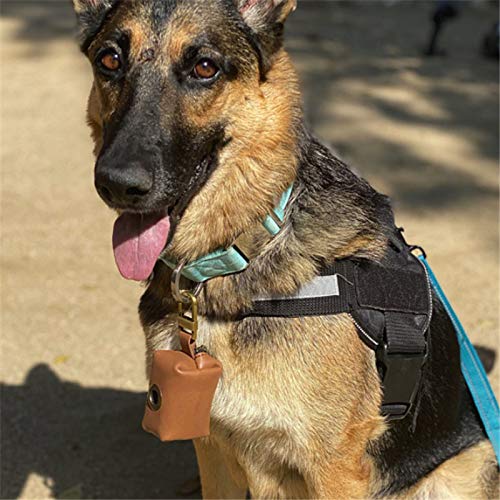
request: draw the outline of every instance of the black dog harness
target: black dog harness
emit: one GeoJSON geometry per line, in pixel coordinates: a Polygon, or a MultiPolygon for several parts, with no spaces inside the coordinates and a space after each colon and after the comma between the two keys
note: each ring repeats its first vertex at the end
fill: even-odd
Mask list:
{"type": "Polygon", "coordinates": [[[418,392],[423,366],[427,357],[427,335],[432,313],[432,299],[431,286],[425,266],[412,252],[415,247],[409,247],[398,232],[391,241],[384,259],[379,263],[365,259],[343,259],[326,266],[317,277],[300,289],[295,296],[257,298],[254,302],[252,310],[247,312],[244,317],[256,316],[265,317],[296,317],[348,313],[352,318],[362,341],[375,352],[384,391],[382,413],[390,419],[402,419],[408,414],[418,392]]]}

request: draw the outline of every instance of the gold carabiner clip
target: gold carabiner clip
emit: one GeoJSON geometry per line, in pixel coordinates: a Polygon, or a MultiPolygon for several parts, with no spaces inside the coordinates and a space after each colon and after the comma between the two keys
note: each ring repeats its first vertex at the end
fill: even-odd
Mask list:
{"type": "Polygon", "coordinates": [[[178,302],[178,309],[177,322],[180,330],[192,336],[193,340],[196,340],[198,328],[198,304],[196,296],[192,293],[186,290],[181,290],[180,293],[187,302],[181,301],[178,302]]]}

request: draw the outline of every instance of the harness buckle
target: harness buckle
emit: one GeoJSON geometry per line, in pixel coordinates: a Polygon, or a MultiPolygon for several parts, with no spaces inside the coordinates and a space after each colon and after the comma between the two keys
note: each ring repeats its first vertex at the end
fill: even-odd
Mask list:
{"type": "Polygon", "coordinates": [[[383,394],[382,413],[389,420],[399,420],[405,418],[410,411],[414,402],[419,389],[422,375],[422,369],[428,357],[427,348],[421,353],[388,353],[387,343],[383,343],[376,351],[377,363],[382,372],[381,376],[383,384],[383,394]]]}

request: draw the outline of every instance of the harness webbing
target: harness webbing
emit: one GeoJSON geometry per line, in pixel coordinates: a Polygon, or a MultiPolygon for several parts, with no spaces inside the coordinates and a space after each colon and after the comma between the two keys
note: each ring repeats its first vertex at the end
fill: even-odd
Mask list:
{"type": "Polygon", "coordinates": [[[346,313],[350,314],[355,323],[359,336],[368,347],[375,351],[384,389],[382,413],[390,419],[404,418],[410,410],[419,388],[422,367],[427,357],[427,345],[426,336],[432,313],[432,298],[427,274],[423,265],[409,250],[408,246],[397,236],[382,263],[359,259],[346,259],[335,261],[323,269],[319,275],[292,296],[259,297],[255,299],[251,310],[244,313],[242,317],[255,316],[266,317],[293,317],[327,315],[346,313]]]}
{"type": "Polygon", "coordinates": [[[264,317],[269,316],[288,317],[311,316],[334,314],[351,311],[351,304],[355,301],[354,280],[354,267],[351,261],[337,261],[321,271],[320,275],[305,285],[293,296],[258,297],[254,301],[252,310],[248,312],[247,316],[259,316],[264,317]]]}

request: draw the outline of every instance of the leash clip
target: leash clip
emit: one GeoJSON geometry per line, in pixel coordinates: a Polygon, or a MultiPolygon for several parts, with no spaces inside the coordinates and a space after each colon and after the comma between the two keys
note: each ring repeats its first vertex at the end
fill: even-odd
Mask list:
{"type": "Polygon", "coordinates": [[[178,302],[178,310],[177,321],[179,328],[181,331],[190,335],[193,341],[196,340],[198,328],[198,305],[196,297],[193,293],[184,290],[180,293],[187,299],[187,303],[182,301],[178,302]]]}

